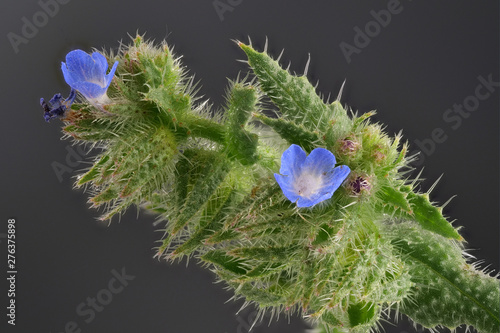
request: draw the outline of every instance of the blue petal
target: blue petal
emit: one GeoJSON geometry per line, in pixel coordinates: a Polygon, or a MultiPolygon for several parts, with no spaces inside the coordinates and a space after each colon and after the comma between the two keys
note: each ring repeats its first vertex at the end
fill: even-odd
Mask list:
{"type": "MultiPolygon", "coordinates": [[[[94,59],[87,53],[81,50],[75,50],[68,53],[66,57],[66,64],[63,63],[63,68],[65,67],[67,68],[66,72],[69,76],[70,82],[67,80],[67,83],[70,85],[75,82],[88,81],[92,76],[91,69],[94,67],[95,63],[94,59]]],[[[65,75],[66,80],[68,75],[65,75]]],[[[64,68],[62,73],[64,74],[64,68]]]]}
{"type": "Polygon", "coordinates": [[[299,174],[303,163],[306,159],[306,154],[302,148],[297,145],[293,144],[286,150],[285,150],[281,158],[280,174],[284,175],[291,176],[291,180],[292,182],[294,177],[295,179],[295,175],[299,174]]]}
{"type": "Polygon", "coordinates": [[[61,64],[61,69],[63,73],[64,78],[67,84],[71,87],[73,87],[73,84],[79,81],[74,81],[76,80],[76,76],[73,76],[71,72],[68,69],[65,63],[63,61],[61,64]]]}
{"type": "Polygon", "coordinates": [[[51,98],[49,102],[52,106],[52,108],[56,108],[60,106],[61,104],[61,100],[63,99],[61,94],[59,93],[57,94],[56,94],[51,98]]]}
{"type": "Polygon", "coordinates": [[[347,165],[340,165],[326,174],[324,180],[324,185],[319,192],[323,192],[324,193],[328,192],[332,194],[327,198],[321,200],[329,199],[333,194],[340,186],[347,177],[351,171],[347,165]]]}
{"type": "Polygon", "coordinates": [[[300,197],[296,192],[294,188],[293,179],[291,176],[286,176],[280,175],[275,173],[274,176],[286,198],[290,200],[292,202],[296,202],[300,197]]]}
{"type": "Polygon", "coordinates": [[[106,75],[105,81],[106,79],[106,84],[105,88],[106,90],[109,86],[113,78],[118,65],[118,61],[116,61],[113,65],[113,66],[108,75],[106,75]]]}
{"type": "Polygon", "coordinates": [[[311,174],[315,174],[316,175],[330,172],[334,167],[336,163],[335,157],[329,150],[322,148],[315,148],[309,155],[302,166],[302,170],[311,174]]]}
{"type": "Polygon", "coordinates": [[[336,191],[347,177],[351,171],[349,167],[345,165],[342,165],[335,168],[334,168],[332,172],[328,174],[328,177],[327,182],[328,182],[331,189],[332,193],[336,191]]]}
{"type": "Polygon", "coordinates": [[[43,115],[45,116],[43,116],[45,121],[48,122],[52,119],[55,118],[48,112],[43,115]]]}
{"type": "Polygon", "coordinates": [[[315,205],[318,203],[331,198],[336,189],[326,186],[325,186],[320,189],[317,194],[308,198],[304,197],[302,197],[298,200],[297,205],[299,207],[310,207],[315,205]]]}
{"type": "Polygon", "coordinates": [[[79,91],[82,95],[88,99],[95,99],[100,97],[106,93],[106,88],[104,88],[97,84],[89,82],[76,82],[78,83],[74,83],[71,87],[79,91]]]}
{"type": "Polygon", "coordinates": [[[102,55],[102,54],[98,52],[94,52],[91,56],[95,63],[95,67],[96,65],[102,75],[106,75],[105,74],[108,68],[108,63],[106,57],[102,55]]]}
{"type": "Polygon", "coordinates": [[[106,84],[106,72],[108,65],[106,58],[102,54],[95,52],[91,55],[81,50],[73,50],[66,57],[66,64],[62,63],[62,67],[63,73],[67,82],[70,86],[76,83],[85,81],[98,84],[103,88],[106,84]]]}
{"type": "Polygon", "coordinates": [[[71,106],[73,103],[76,97],[76,93],[75,89],[71,89],[70,93],[67,99],[68,105],[69,106],[71,106]]]}

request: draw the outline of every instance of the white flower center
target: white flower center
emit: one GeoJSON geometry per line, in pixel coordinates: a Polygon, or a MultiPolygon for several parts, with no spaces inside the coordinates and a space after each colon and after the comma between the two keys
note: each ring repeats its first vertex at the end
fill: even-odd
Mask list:
{"type": "Polygon", "coordinates": [[[104,77],[102,78],[92,78],[86,81],[92,83],[99,85],[102,89],[103,88],[107,85],[106,84],[104,77]]]}
{"type": "Polygon", "coordinates": [[[297,194],[303,197],[308,198],[315,194],[322,188],[323,182],[321,174],[313,174],[306,172],[302,172],[300,176],[295,180],[294,188],[297,194]]]}

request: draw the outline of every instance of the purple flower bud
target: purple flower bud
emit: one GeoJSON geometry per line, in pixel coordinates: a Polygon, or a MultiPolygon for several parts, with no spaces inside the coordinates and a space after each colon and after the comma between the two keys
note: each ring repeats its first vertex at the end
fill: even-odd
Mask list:
{"type": "Polygon", "coordinates": [[[340,140],[340,147],[339,149],[342,154],[352,156],[356,154],[356,153],[359,149],[360,144],[356,141],[347,138],[345,139],[340,140]]]}
{"type": "Polygon", "coordinates": [[[60,93],[54,95],[48,104],[42,97],[40,100],[40,104],[43,108],[45,112],[44,114],[44,118],[48,123],[52,119],[57,117],[64,118],[66,111],[73,103],[76,96],[76,92],[72,89],[67,99],[64,99],[60,93]]]}
{"type": "Polygon", "coordinates": [[[370,191],[372,187],[369,181],[364,177],[360,176],[356,176],[349,182],[349,186],[353,195],[360,195],[366,193],[370,191]]]}

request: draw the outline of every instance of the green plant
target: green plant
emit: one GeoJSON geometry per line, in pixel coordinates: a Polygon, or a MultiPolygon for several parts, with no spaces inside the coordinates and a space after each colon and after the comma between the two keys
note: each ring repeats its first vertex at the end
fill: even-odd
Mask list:
{"type": "MultiPolygon", "coordinates": [[[[80,103],[54,97],[49,104],[43,102],[47,121],[59,116],[64,123],[64,134],[79,143],[91,143],[99,152],[92,167],[78,178],[76,186],[90,188],[92,206],[105,209],[101,219],[107,220],[123,212],[131,205],[138,205],[157,213],[165,232],[158,246],[158,257],[173,260],[193,256],[210,269],[234,291],[235,297],[257,305],[263,311],[297,313],[324,330],[362,332],[376,329],[381,317],[400,312],[427,328],[471,325],[483,333],[499,332],[499,278],[477,270],[463,258],[464,240],[442,214],[442,208],[431,203],[428,193],[416,192],[417,179],[408,180],[410,158],[401,136],[391,137],[384,133],[381,125],[371,122],[372,111],[361,115],[349,113],[338,100],[328,104],[316,92],[305,76],[293,76],[265,53],[238,41],[255,76],[246,76],[230,82],[223,112],[215,112],[196,96],[196,85],[166,44],[156,46],[137,35],[132,44],[106,56],[116,74],[111,84],[104,78],[108,66],[101,66],[97,72],[99,87],[88,87],[80,103]],[[317,148],[334,155],[332,168],[336,162],[350,170],[343,184],[321,199],[304,206],[287,199],[278,183],[280,167],[289,162],[282,152],[297,146],[304,150],[303,157],[317,148]],[[271,117],[264,106],[269,99],[279,110],[277,117],[271,117]]],[[[85,68],[95,68],[95,63],[80,54],[83,63],[88,60],[82,73],[64,74],[85,76],[85,68]]],[[[306,186],[326,175],[326,171],[301,180],[306,186]]]]}

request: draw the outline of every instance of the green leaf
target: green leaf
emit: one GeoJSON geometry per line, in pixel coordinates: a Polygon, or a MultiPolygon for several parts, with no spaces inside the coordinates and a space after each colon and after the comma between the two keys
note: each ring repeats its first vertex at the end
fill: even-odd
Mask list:
{"type": "Polygon", "coordinates": [[[185,134],[195,137],[199,137],[208,139],[218,143],[224,144],[226,139],[225,128],[220,124],[212,120],[207,119],[191,113],[188,113],[184,119],[183,117],[183,122],[188,130],[185,134]]]}
{"type": "Polygon", "coordinates": [[[162,87],[150,88],[149,92],[145,95],[145,99],[154,103],[161,112],[161,117],[176,134],[181,137],[192,136],[206,138],[219,143],[224,143],[226,138],[225,129],[222,125],[213,120],[202,117],[191,110],[191,98],[189,95],[180,93],[177,94],[162,87]]]}
{"type": "Polygon", "coordinates": [[[190,177],[190,173],[192,165],[190,160],[196,153],[195,151],[188,149],[184,151],[184,155],[176,164],[176,174],[174,187],[176,200],[177,209],[180,210],[184,204],[188,193],[189,183],[190,177]]]}
{"type": "Polygon", "coordinates": [[[296,144],[302,147],[305,151],[310,152],[317,147],[320,140],[318,133],[307,130],[304,126],[295,124],[294,122],[283,119],[273,119],[257,113],[254,117],[263,123],[269,126],[284,139],[290,144],[296,144]]]}
{"type": "Polygon", "coordinates": [[[145,99],[153,102],[162,110],[163,116],[169,120],[173,124],[177,123],[182,120],[185,113],[190,109],[191,105],[190,97],[187,95],[178,95],[162,86],[156,88],[151,87],[147,94],[145,94],[145,99]]]}
{"type": "Polygon", "coordinates": [[[323,137],[327,144],[327,146],[335,146],[338,140],[345,138],[352,129],[352,121],[347,115],[346,111],[338,100],[337,100],[327,106],[330,114],[330,119],[327,125],[327,129],[323,137]]]}
{"type": "Polygon", "coordinates": [[[251,113],[256,110],[256,106],[258,99],[257,90],[252,86],[239,83],[235,83],[229,93],[226,113],[227,117],[226,128],[226,144],[228,151],[228,155],[237,159],[244,165],[253,164],[258,158],[256,152],[258,138],[256,134],[248,132],[245,128],[251,113]]]}
{"type": "Polygon", "coordinates": [[[383,187],[377,194],[381,201],[376,207],[378,211],[400,218],[417,222],[425,229],[445,237],[462,241],[463,239],[458,232],[447,220],[442,214],[442,209],[433,205],[429,200],[428,194],[413,193],[411,186],[405,185],[395,189],[389,186],[383,187]]]}
{"type": "Polygon", "coordinates": [[[284,302],[284,297],[276,290],[280,290],[280,288],[273,285],[267,288],[256,286],[249,282],[239,285],[239,288],[235,291],[244,295],[248,299],[257,302],[261,307],[272,306],[281,306],[284,302]]]}
{"type": "Polygon", "coordinates": [[[328,241],[333,233],[335,232],[335,229],[328,224],[327,225],[326,223],[321,225],[319,231],[314,240],[312,243],[313,246],[319,245],[324,243],[328,241]]]}
{"type": "Polygon", "coordinates": [[[254,86],[242,83],[233,83],[231,86],[227,100],[227,108],[226,112],[227,122],[230,129],[235,131],[241,129],[248,121],[252,112],[256,110],[256,104],[258,101],[258,94],[256,89],[254,86]]]}
{"type": "Polygon", "coordinates": [[[319,262],[318,272],[315,274],[316,284],[314,292],[319,295],[323,290],[327,284],[330,280],[334,272],[333,268],[338,259],[336,258],[337,254],[329,255],[323,260],[319,262]]]}
{"type": "Polygon", "coordinates": [[[163,85],[169,87],[174,87],[182,78],[182,71],[175,62],[173,55],[169,52],[168,48],[164,48],[163,52],[159,52],[152,58],[151,52],[147,52],[146,49],[139,46],[139,51],[137,54],[143,74],[148,85],[155,87],[163,85]]]}
{"type": "MultiPolygon", "coordinates": [[[[321,321],[334,328],[343,326],[341,322],[330,312],[329,311],[325,311],[322,315],[321,317],[321,321]]],[[[326,332],[330,332],[330,330],[325,330],[326,332]]]]}
{"type": "Polygon", "coordinates": [[[123,212],[131,204],[131,201],[127,200],[125,200],[119,204],[109,211],[105,213],[102,217],[98,218],[102,221],[109,220],[114,216],[123,212]]]}
{"type": "Polygon", "coordinates": [[[91,201],[97,206],[106,202],[108,202],[112,200],[115,200],[119,198],[119,194],[115,186],[110,186],[97,195],[92,198],[91,201]]]}
{"type": "Polygon", "coordinates": [[[93,180],[98,177],[101,172],[101,169],[104,164],[109,160],[109,155],[105,155],[100,158],[100,159],[88,172],[81,176],[77,183],[77,186],[80,186],[88,182],[93,180]]]}
{"type": "Polygon", "coordinates": [[[181,230],[196,213],[204,207],[204,206],[220,184],[224,179],[230,168],[226,160],[219,154],[212,152],[204,152],[200,151],[197,158],[201,165],[196,180],[188,193],[182,208],[177,217],[173,223],[172,232],[174,234],[181,230]]]}
{"type": "Polygon", "coordinates": [[[317,273],[316,269],[317,261],[304,258],[300,273],[302,281],[301,285],[302,291],[302,307],[307,308],[311,300],[313,293],[315,285],[314,285],[316,273],[317,273]]]}
{"type": "Polygon", "coordinates": [[[378,208],[379,210],[391,215],[395,213],[400,210],[408,214],[412,213],[409,201],[408,200],[408,192],[402,191],[398,188],[396,188],[389,186],[384,186],[376,193],[381,202],[378,208]]]}
{"type": "Polygon", "coordinates": [[[227,255],[224,251],[220,250],[214,250],[208,252],[201,257],[202,260],[212,263],[229,272],[239,275],[244,275],[247,271],[244,264],[245,261],[242,259],[227,255]]]}
{"type": "Polygon", "coordinates": [[[442,209],[434,206],[430,203],[428,194],[416,194],[413,192],[409,192],[408,197],[413,213],[414,218],[423,228],[431,231],[448,238],[452,238],[458,240],[463,240],[463,239],[458,232],[442,215],[442,209]]]}
{"type": "Polygon", "coordinates": [[[393,244],[401,253],[405,262],[409,266],[412,279],[415,283],[410,296],[404,303],[400,310],[418,323],[427,327],[432,328],[439,325],[447,327],[452,330],[456,327],[463,324],[471,325],[481,332],[486,333],[498,333],[500,329],[500,286],[498,278],[490,276],[476,270],[464,260],[459,246],[453,241],[425,230],[415,224],[406,223],[392,226],[393,244]]]}
{"type": "Polygon", "coordinates": [[[209,237],[206,241],[207,244],[211,244],[211,245],[230,240],[234,240],[241,237],[241,234],[233,230],[222,230],[215,233],[209,237]]]}
{"type": "Polygon", "coordinates": [[[264,53],[257,52],[251,47],[240,42],[239,45],[246,54],[250,65],[261,83],[261,88],[279,108],[285,118],[298,124],[302,124],[309,130],[325,131],[329,124],[331,112],[319,96],[316,94],[315,89],[310,83],[305,76],[298,77],[290,74],[287,70],[283,70],[277,62],[264,53]]]}
{"type": "Polygon", "coordinates": [[[355,304],[351,304],[348,309],[349,322],[352,328],[357,326],[364,325],[372,323],[372,324],[378,319],[376,315],[377,314],[376,307],[373,303],[359,303],[355,304]]]}
{"type": "Polygon", "coordinates": [[[371,117],[375,115],[377,113],[374,111],[369,111],[354,119],[353,120],[353,131],[357,130],[359,126],[371,117]]]}
{"type": "Polygon", "coordinates": [[[245,276],[247,278],[253,279],[265,277],[269,275],[273,274],[284,269],[287,265],[287,263],[272,263],[264,262],[247,273],[245,276]]]}
{"type": "Polygon", "coordinates": [[[245,234],[245,236],[252,238],[259,238],[265,235],[279,233],[289,233],[301,228],[303,228],[304,222],[300,217],[300,216],[285,212],[286,213],[281,213],[274,218],[263,219],[258,219],[250,223],[245,219],[241,219],[238,229],[241,232],[245,234]]]}
{"type": "Polygon", "coordinates": [[[270,262],[283,262],[288,260],[293,253],[297,250],[297,246],[291,246],[287,247],[269,247],[265,248],[259,247],[247,247],[237,248],[230,251],[230,254],[239,257],[247,258],[251,258],[256,260],[270,262]]]}
{"type": "Polygon", "coordinates": [[[199,223],[199,227],[185,242],[175,249],[172,255],[189,254],[202,244],[203,241],[208,238],[223,227],[223,222],[222,222],[225,212],[224,210],[229,207],[234,197],[232,191],[228,191],[227,196],[220,196],[217,192],[213,195],[217,197],[210,201],[207,206],[199,223]]]}

